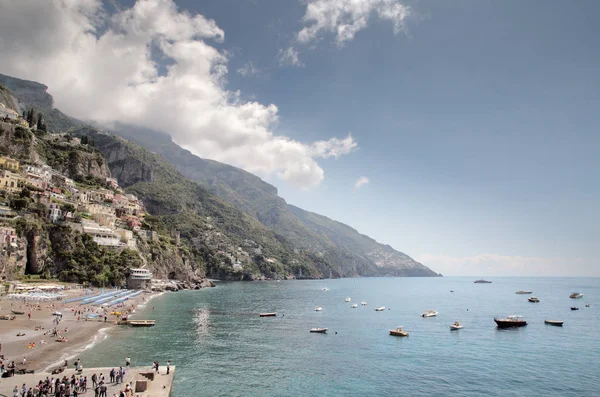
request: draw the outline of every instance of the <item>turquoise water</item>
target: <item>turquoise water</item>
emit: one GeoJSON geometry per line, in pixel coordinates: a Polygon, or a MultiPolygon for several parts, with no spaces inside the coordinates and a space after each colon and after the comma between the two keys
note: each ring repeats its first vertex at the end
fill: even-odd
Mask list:
{"type": "Polygon", "coordinates": [[[395,396],[400,394],[414,396],[512,396],[535,395],[558,396],[592,396],[600,394],[600,278],[491,278],[493,284],[473,284],[473,278],[377,278],[305,281],[220,283],[217,288],[166,294],[154,299],[139,314],[139,318],[156,318],[157,326],[146,329],[117,329],[103,342],[81,355],[86,367],[120,365],[128,354],[134,365],[150,365],[155,359],[164,364],[168,358],[177,368],[172,396],[395,396]],[[492,317],[523,314],[530,325],[519,329],[497,330],[492,317]],[[407,338],[388,336],[388,330],[401,324],[411,335],[407,338]],[[527,295],[515,295],[519,289],[532,290],[541,303],[527,303],[527,295]],[[544,318],[565,320],[563,328],[544,325],[544,318]],[[440,314],[434,318],[422,318],[418,315],[426,309],[436,309],[440,314]],[[328,335],[308,333],[310,327],[328,327],[328,335]],[[277,311],[277,318],[258,318],[258,312],[277,311]],[[458,319],[466,328],[450,332],[449,325],[458,319]],[[584,299],[572,300],[567,297],[575,291],[585,294],[584,299]],[[391,310],[375,312],[375,306],[385,306],[391,310]],[[318,305],[323,307],[322,313],[312,310],[318,305]],[[580,306],[580,311],[570,311],[572,305],[580,306]],[[352,302],[360,304],[357,309],[349,308],[352,302]],[[350,304],[343,301],[346,297],[353,298],[350,304]],[[359,306],[364,299],[369,306],[359,306]]]}

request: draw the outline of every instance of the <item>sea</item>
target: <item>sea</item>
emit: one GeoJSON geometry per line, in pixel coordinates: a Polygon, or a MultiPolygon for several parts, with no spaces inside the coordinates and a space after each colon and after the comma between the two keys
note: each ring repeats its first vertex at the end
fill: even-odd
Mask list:
{"type": "Polygon", "coordinates": [[[133,366],[151,366],[156,359],[163,365],[169,360],[177,368],[171,395],[175,397],[215,396],[580,396],[600,396],[600,278],[489,278],[492,284],[475,284],[472,277],[445,277],[441,278],[374,278],[249,282],[218,282],[217,287],[163,294],[137,310],[136,317],[157,320],[154,328],[117,328],[108,332],[108,338],[80,354],[85,367],[123,365],[126,356],[131,356],[133,366]],[[525,328],[498,329],[493,319],[514,314],[523,315],[529,324],[525,328]],[[402,325],[410,337],[393,337],[388,330],[402,325]],[[564,327],[544,325],[544,319],[563,320],[564,327]],[[436,317],[423,318],[419,315],[430,308],[439,312],[436,317]],[[312,327],[327,327],[327,334],[309,333],[312,327]],[[451,331],[449,327],[456,320],[465,326],[462,330],[451,331]],[[277,312],[277,317],[259,317],[260,312],[277,312]],[[572,292],[584,293],[583,299],[569,299],[572,292]],[[515,295],[516,290],[532,290],[532,295],[515,295]],[[529,296],[539,297],[540,303],[527,302],[529,296]],[[386,306],[385,311],[374,311],[378,306],[386,306]]]}

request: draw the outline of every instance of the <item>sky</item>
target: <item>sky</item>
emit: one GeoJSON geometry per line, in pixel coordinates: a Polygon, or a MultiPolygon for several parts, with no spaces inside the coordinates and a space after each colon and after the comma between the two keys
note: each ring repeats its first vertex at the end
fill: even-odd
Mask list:
{"type": "Polygon", "coordinates": [[[289,203],[336,219],[411,256],[444,275],[513,276],[600,276],[596,247],[600,241],[600,182],[600,63],[598,14],[600,2],[589,0],[575,2],[456,0],[216,0],[48,0],[0,0],[0,73],[46,83],[58,108],[75,117],[107,123],[118,121],[169,132],[174,141],[198,155],[241,167],[272,183],[289,203]]]}

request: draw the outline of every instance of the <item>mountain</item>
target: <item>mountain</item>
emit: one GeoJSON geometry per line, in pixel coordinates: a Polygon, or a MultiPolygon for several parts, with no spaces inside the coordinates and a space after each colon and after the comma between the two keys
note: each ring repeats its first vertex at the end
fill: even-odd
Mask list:
{"type": "MultiPolygon", "coordinates": [[[[262,233],[270,232],[269,236],[278,241],[295,255],[311,263],[306,270],[313,276],[321,275],[334,277],[343,276],[438,276],[435,272],[404,254],[359,233],[353,228],[320,215],[308,212],[288,204],[279,196],[276,188],[252,174],[238,168],[211,160],[201,158],[175,144],[169,135],[148,129],[120,124],[111,126],[110,131],[156,154],[162,167],[167,167],[167,162],[175,168],[169,168],[168,175],[175,173],[186,178],[179,178],[173,187],[190,182],[185,179],[196,182],[207,191],[199,196],[214,195],[243,213],[243,219],[252,218],[258,221],[253,227],[263,226],[262,233]]],[[[47,92],[47,87],[41,84],[0,75],[0,82],[11,89],[23,106],[34,107],[45,115],[48,128],[53,131],[82,128],[80,122],[53,108],[52,98],[47,92]]],[[[134,185],[138,182],[124,185],[133,190],[150,195],[152,190],[161,191],[161,186],[134,185]]],[[[163,205],[168,209],[170,203],[159,200],[156,211],[163,205]]]]}
{"type": "Polygon", "coordinates": [[[407,255],[394,249],[388,245],[381,244],[346,225],[317,214],[305,211],[289,204],[282,198],[277,195],[277,189],[256,176],[241,169],[215,161],[201,158],[175,144],[169,135],[148,129],[120,124],[112,127],[113,132],[143,146],[156,153],[161,155],[177,168],[184,176],[199,183],[215,194],[258,220],[294,244],[298,248],[312,252],[326,259],[337,274],[344,276],[438,276],[432,270],[417,262],[407,255]]]}

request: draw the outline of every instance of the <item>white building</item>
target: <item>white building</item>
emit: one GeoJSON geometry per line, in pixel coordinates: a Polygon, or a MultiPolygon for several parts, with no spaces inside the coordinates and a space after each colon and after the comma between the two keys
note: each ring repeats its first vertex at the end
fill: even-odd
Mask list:
{"type": "Polygon", "coordinates": [[[47,209],[46,214],[48,220],[54,223],[58,222],[62,217],[62,210],[60,209],[60,205],[56,203],[51,203],[47,205],[47,209]]]}

